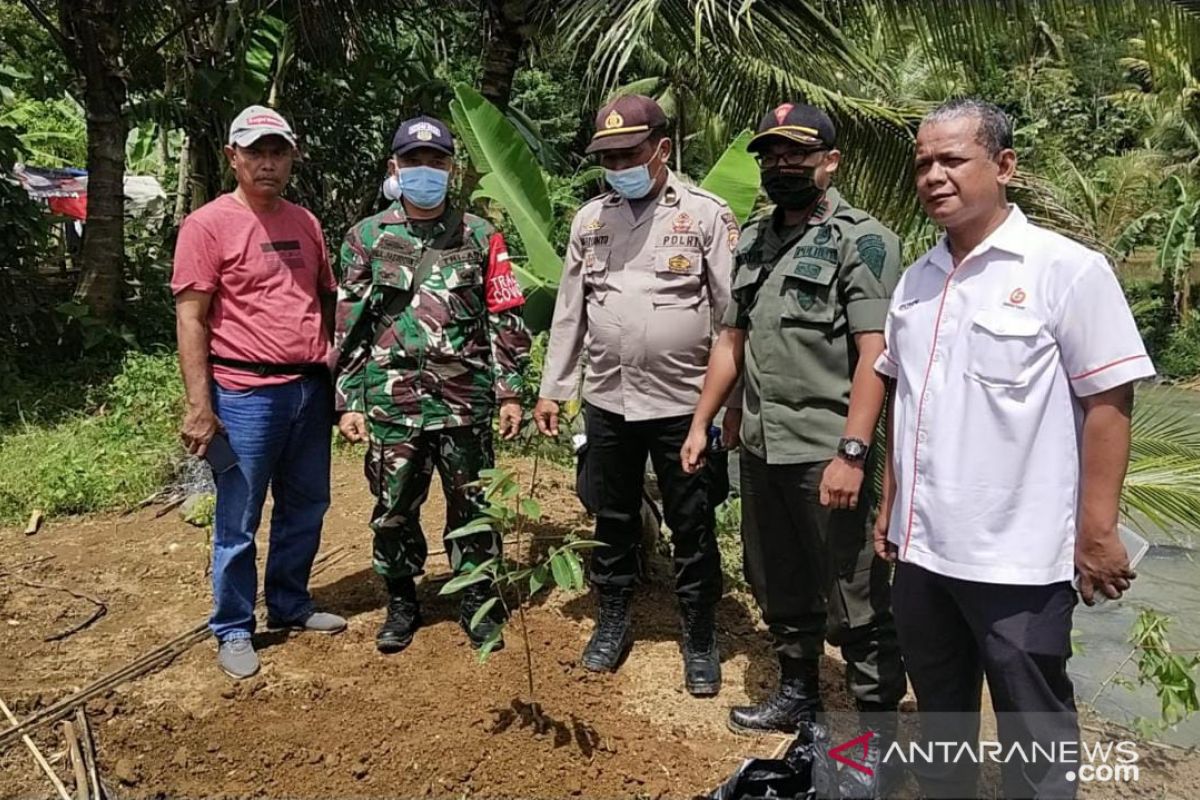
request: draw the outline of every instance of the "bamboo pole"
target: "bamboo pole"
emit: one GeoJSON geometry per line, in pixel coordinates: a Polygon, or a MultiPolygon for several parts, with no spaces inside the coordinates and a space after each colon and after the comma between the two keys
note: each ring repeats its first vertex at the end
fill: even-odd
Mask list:
{"type": "MultiPolygon", "coordinates": [[[[20,721],[10,717],[12,726],[0,732],[0,750],[17,738],[42,725],[51,724],[68,716],[78,707],[95,697],[103,694],[129,680],[139,677],[157,667],[173,660],[210,635],[206,622],[202,622],[171,640],[118,669],[94,681],[84,688],[20,721]]],[[[343,546],[328,552],[314,562],[313,576],[342,560],[347,555],[343,546]]],[[[261,590],[257,601],[263,600],[261,590]]]]}
{"type": "Polygon", "coordinates": [[[79,739],[73,725],[70,721],[63,721],[60,726],[68,746],[69,759],[73,770],[75,783],[75,800],[89,800],[87,773],[81,750],[79,739]]]}
{"type": "MultiPolygon", "coordinates": [[[[32,754],[38,765],[51,781],[62,800],[72,800],[65,787],[43,755],[28,735],[22,735],[22,739],[32,754]]],[[[4,701],[0,698],[0,708],[11,724],[17,725],[18,721],[4,701]]]]}
{"type": "Polygon", "coordinates": [[[75,717],[82,739],[83,753],[92,800],[106,800],[99,780],[95,742],[93,737],[89,720],[83,707],[76,707],[75,712],[75,717]]]}

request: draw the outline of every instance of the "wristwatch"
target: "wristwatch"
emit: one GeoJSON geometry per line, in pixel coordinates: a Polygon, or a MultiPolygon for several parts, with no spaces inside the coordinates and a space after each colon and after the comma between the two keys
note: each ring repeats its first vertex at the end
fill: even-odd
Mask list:
{"type": "Polygon", "coordinates": [[[865,461],[869,448],[869,444],[863,440],[853,437],[844,437],[839,440],[837,450],[837,454],[844,459],[852,463],[860,463],[865,461]]]}

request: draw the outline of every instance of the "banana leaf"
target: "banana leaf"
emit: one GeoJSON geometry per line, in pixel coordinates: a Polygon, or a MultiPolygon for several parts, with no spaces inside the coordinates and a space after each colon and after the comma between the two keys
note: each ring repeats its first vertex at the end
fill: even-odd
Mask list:
{"type": "Polygon", "coordinates": [[[751,213],[758,196],[760,183],[760,173],[757,162],[746,148],[753,134],[747,129],[737,136],[713,166],[701,184],[701,188],[717,195],[727,202],[740,224],[744,223],[751,213]]]}
{"type": "Polygon", "coordinates": [[[466,84],[458,84],[455,89],[456,98],[451,104],[451,112],[462,140],[476,169],[482,176],[471,200],[490,199],[503,208],[516,228],[523,246],[523,257],[513,256],[514,272],[526,295],[525,320],[535,332],[549,328],[558,283],[561,275],[562,261],[549,239],[553,223],[552,208],[543,172],[527,142],[517,129],[497,108],[466,84]]]}

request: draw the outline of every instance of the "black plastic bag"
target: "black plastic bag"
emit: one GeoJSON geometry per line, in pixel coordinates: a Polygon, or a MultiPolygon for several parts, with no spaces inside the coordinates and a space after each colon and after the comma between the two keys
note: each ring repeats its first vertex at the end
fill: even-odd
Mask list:
{"type": "Polygon", "coordinates": [[[782,759],[749,759],[719,788],[707,796],[707,800],[756,800],[769,798],[783,800],[877,800],[888,787],[880,782],[881,741],[878,735],[871,738],[864,761],[866,771],[847,766],[839,768],[829,753],[831,743],[828,729],[816,722],[803,725],[782,759]]]}
{"type": "Polygon", "coordinates": [[[836,774],[832,775],[834,783],[830,784],[830,771],[827,763],[828,735],[821,725],[804,725],[782,759],[747,759],[724,784],[707,796],[707,800],[756,800],[769,798],[783,800],[815,800],[818,796],[813,780],[826,786],[836,786],[836,774]]]}
{"type": "Polygon", "coordinates": [[[706,798],[710,800],[756,800],[777,797],[781,800],[806,800],[813,797],[811,776],[799,771],[784,759],[747,759],[728,780],[706,798]]]}

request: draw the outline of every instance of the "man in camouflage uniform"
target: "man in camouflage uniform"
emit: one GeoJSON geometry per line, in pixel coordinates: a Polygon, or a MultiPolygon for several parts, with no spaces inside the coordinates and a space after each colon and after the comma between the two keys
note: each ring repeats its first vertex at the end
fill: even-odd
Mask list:
{"type": "Polygon", "coordinates": [[[821,710],[817,665],[826,639],[842,648],[849,688],[861,712],[883,712],[874,722],[889,727],[906,686],[891,613],[888,566],[874,554],[868,514],[870,482],[864,480],[867,453],[887,390],[873,366],[884,345],[882,331],[900,267],[899,239],[870,215],[849,205],[829,183],[840,162],[833,122],[818,108],[789,102],[766,114],[749,146],[760,161],[764,188],[777,208],[746,226],[737,251],[731,302],[709,364],[704,388],[682,455],[685,468],[694,469],[702,462],[709,422],[744,370],[745,398],[740,432],[745,572],[773,638],[782,673],[781,687],[760,705],[733,708],[728,724],[738,732],[791,731],[821,710]]]}
{"type": "MultiPolygon", "coordinates": [[[[389,594],[388,615],[375,640],[380,652],[396,653],[408,646],[421,622],[414,578],[422,573],[428,549],[419,518],[436,465],[447,503],[446,534],[481,515],[482,495],[472,484],[493,463],[492,414],[499,400],[501,436],[513,438],[520,424],[519,392],[531,341],[520,314],[524,301],[511,270],[503,240],[484,219],[447,208],[446,192],[453,169],[454,142],[442,121],[421,116],[403,123],[395,135],[389,171],[399,176],[402,197],[384,211],[357,224],[348,233],[342,248],[335,344],[338,351],[336,398],[340,431],[347,440],[369,442],[364,471],[376,502],[372,516],[374,569],[384,578],[389,594]]],[[[500,538],[493,530],[445,541],[452,569],[458,574],[500,554],[500,538]]],[[[495,592],[492,586],[478,582],[464,592],[459,618],[473,645],[479,648],[502,620],[495,610],[472,629],[469,623],[477,609],[495,592]]]]}

